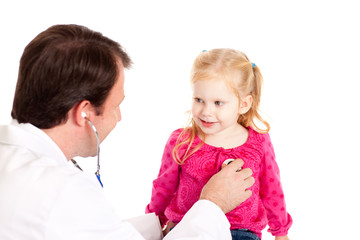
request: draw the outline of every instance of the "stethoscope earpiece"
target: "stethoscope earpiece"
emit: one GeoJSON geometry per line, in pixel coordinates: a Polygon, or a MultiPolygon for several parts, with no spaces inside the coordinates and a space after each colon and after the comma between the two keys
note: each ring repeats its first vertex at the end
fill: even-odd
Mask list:
{"type": "Polygon", "coordinates": [[[81,112],[81,116],[84,118],[87,118],[87,114],[85,112],[81,112]]]}

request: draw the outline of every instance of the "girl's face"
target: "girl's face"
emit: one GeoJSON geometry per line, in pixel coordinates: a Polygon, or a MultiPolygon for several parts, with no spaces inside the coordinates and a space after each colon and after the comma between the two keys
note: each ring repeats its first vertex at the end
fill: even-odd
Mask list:
{"type": "Polygon", "coordinates": [[[237,121],[240,114],[239,99],[230,88],[226,85],[225,81],[213,79],[214,80],[199,80],[193,83],[193,95],[192,114],[195,122],[205,135],[215,135],[231,133],[238,125],[237,121]]]}

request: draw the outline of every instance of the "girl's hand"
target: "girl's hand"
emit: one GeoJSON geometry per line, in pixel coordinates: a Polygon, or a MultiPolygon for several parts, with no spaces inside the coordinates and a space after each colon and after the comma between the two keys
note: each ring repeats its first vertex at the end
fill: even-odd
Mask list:
{"type": "Polygon", "coordinates": [[[276,235],[275,240],[289,240],[288,236],[277,236],[276,235]]]}
{"type": "Polygon", "coordinates": [[[163,236],[167,236],[166,235],[170,230],[170,229],[174,227],[175,225],[173,222],[169,221],[168,222],[166,227],[163,231],[163,236]]]}

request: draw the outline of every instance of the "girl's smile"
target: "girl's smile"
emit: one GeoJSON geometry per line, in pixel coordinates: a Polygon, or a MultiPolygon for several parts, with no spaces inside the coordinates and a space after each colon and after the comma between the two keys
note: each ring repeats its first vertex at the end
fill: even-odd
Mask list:
{"type": "Polygon", "coordinates": [[[200,119],[200,121],[202,125],[203,126],[209,128],[215,125],[217,122],[208,122],[204,120],[200,119]]]}

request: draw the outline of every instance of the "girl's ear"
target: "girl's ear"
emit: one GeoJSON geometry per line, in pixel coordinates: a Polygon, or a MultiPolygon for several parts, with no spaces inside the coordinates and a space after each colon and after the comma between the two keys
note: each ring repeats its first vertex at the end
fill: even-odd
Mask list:
{"type": "Polygon", "coordinates": [[[240,103],[239,110],[239,114],[244,114],[248,112],[252,105],[253,99],[254,98],[250,95],[245,96],[247,97],[242,98],[240,103]]]}

